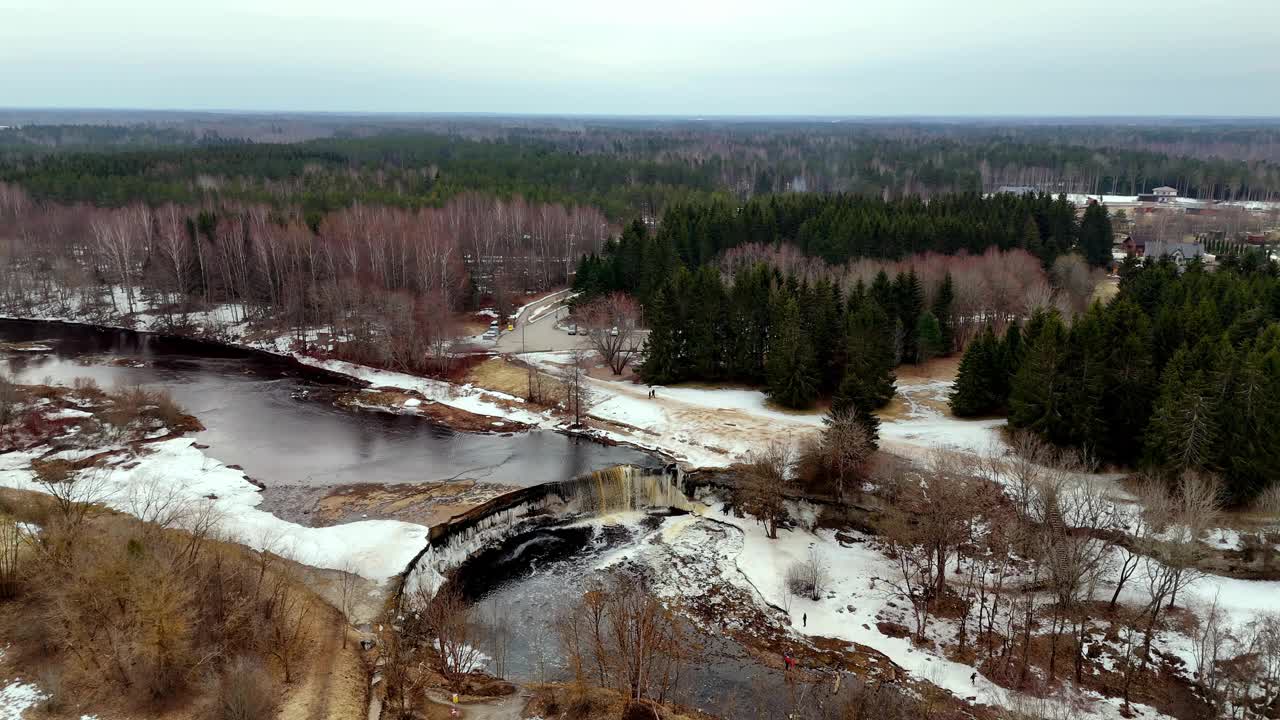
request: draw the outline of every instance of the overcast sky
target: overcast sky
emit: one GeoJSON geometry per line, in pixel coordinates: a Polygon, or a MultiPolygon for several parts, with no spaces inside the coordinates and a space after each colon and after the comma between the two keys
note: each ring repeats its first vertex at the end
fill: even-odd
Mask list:
{"type": "Polygon", "coordinates": [[[242,110],[629,114],[1034,115],[1280,115],[1280,0],[1127,0],[877,0],[712,1],[706,0],[343,0],[0,0],[0,106],[242,110]]]}

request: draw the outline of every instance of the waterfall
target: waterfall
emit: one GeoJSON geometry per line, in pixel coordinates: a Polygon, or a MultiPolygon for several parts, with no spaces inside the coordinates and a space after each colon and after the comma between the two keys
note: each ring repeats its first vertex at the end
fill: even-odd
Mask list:
{"type": "Polygon", "coordinates": [[[485,547],[544,524],[567,518],[659,509],[695,510],[699,504],[685,496],[683,471],[669,467],[658,470],[622,464],[571,479],[520,489],[494,499],[431,529],[429,544],[405,571],[402,594],[411,594],[420,587],[434,594],[448,572],[485,547]]]}
{"type": "Polygon", "coordinates": [[[583,514],[606,515],[621,512],[671,508],[688,511],[694,508],[681,487],[679,476],[673,476],[665,472],[625,465],[592,472],[586,476],[558,483],[557,493],[565,500],[567,511],[583,514]]]}

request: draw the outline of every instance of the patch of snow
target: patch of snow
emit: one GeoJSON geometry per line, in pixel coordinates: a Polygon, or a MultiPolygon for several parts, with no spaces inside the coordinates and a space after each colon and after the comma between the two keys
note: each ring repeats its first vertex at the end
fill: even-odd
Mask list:
{"type": "Polygon", "coordinates": [[[1242,538],[1240,533],[1234,529],[1226,528],[1217,528],[1210,531],[1205,537],[1204,542],[1211,547],[1218,550],[1226,550],[1231,551],[1242,549],[1242,538]]]}
{"type": "MultiPolygon", "coordinates": [[[[289,522],[257,508],[262,499],[258,489],[243,474],[203,454],[188,437],[149,444],[147,453],[136,456],[128,469],[119,465],[102,470],[94,481],[102,484],[103,504],[127,513],[135,508],[138,495],[160,482],[165,490],[172,488],[194,506],[209,506],[218,518],[220,535],[255,549],[270,551],[309,566],[340,570],[349,569],[370,580],[382,582],[402,572],[427,541],[428,527],[392,520],[370,520],[314,529],[289,522]]],[[[39,455],[35,452],[18,452],[0,456],[0,486],[39,492],[29,461],[39,455]]]]}
{"type": "Polygon", "coordinates": [[[41,691],[36,685],[16,680],[0,689],[0,720],[21,720],[24,712],[47,698],[46,694],[41,691]]]}
{"type": "Polygon", "coordinates": [[[52,420],[69,419],[76,419],[92,417],[92,413],[73,408],[64,408],[49,414],[45,417],[52,420]]]}

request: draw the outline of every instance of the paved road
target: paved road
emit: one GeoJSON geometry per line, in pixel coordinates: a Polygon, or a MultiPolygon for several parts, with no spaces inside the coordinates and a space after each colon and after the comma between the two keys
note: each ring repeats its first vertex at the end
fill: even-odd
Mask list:
{"type": "Polygon", "coordinates": [[[555,327],[556,321],[568,316],[568,308],[565,303],[570,291],[566,290],[549,296],[526,307],[517,320],[513,331],[503,333],[496,343],[496,349],[503,353],[565,351],[588,346],[586,339],[580,336],[571,336],[565,331],[555,327]],[[531,320],[536,313],[537,317],[531,320]]]}

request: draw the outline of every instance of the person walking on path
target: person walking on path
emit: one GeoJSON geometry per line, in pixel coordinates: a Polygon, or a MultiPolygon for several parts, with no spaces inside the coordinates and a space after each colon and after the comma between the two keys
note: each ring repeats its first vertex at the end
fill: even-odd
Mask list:
{"type": "Polygon", "coordinates": [[[802,626],[807,628],[807,612],[802,614],[802,626]]]}

